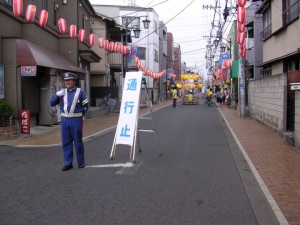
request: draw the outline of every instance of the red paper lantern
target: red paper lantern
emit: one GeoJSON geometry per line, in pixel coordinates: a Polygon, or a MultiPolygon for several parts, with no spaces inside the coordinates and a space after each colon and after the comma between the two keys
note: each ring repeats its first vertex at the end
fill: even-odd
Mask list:
{"type": "Polygon", "coordinates": [[[14,15],[18,17],[22,16],[23,10],[23,0],[13,0],[13,9],[14,15]]]}
{"type": "Polygon", "coordinates": [[[104,41],[104,50],[107,51],[109,50],[109,42],[106,38],[104,41]]]}
{"type": "Polygon", "coordinates": [[[47,23],[48,17],[48,11],[44,9],[42,10],[41,11],[39,15],[38,24],[39,22],[40,27],[44,27],[47,23]]]}
{"type": "Polygon", "coordinates": [[[238,32],[240,32],[240,33],[245,31],[245,23],[239,23],[238,21],[238,32]]]}
{"type": "Polygon", "coordinates": [[[127,47],[125,46],[123,46],[123,54],[125,55],[127,52],[127,47]]]}
{"type": "Polygon", "coordinates": [[[104,41],[102,37],[98,38],[98,44],[99,48],[103,48],[104,46],[104,41]]]}
{"type": "Polygon", "coordinates": [[[247,51],[244,47],[243,49],[239,49],[239,53],[241,55],[239,56],[246,57],[246,53],[247,51]]]}
{"type": "Polygon", "coordinates": [[[239,6],[242,7],[244,7],[246,3],[247,0],[239,0],[237,1],[239,6]]]}
{"type": "Polygon", "coordinates": [[[232,59],[229,59],[228,62],[229,69],[230,68],[232,67],[232,59]]]}
{"type": "Polygon", "coordinates": [[[30,4],[27,6],[26,13],[25,17],[28,22],[32,22],[34,20],[36,12],[36,6],[31,4],[30,4]]]}
{"type": "Polygon", "coordinates": [[[117,52],[121,54],[122,53],[122,49],[121,46],[123,46],[119,43],[117,43],[117,52]]]}
{"type": "Polygon", "coordinates": [[[117,52],[118,52],[118,47],[119,43],[115,43],[114,46],[114,50],[112,51],[117,52]]]}
{"type": "Polygon", "coordinates": [[[237,18],[238,22],[242,24],[245,23],[245,16],[246,10],[245,12],[245,7],[238,7],[237,12],[237,18]]]}
{"type": "Polygon", "coordinates": [[[224,59],[226,60],[223,60],[222,65],[223,67],[228,68],[228,60],[224,59]]]}
{"type": "Polygon", "coordinates": [[[139,62],[139,57],[135,56],[135,63],[138,64],[139,62]]]}
{"type": "Polygon", "coordinates": [[[75,38],[76,38],[77,29],[76,25],[72,24],[71,26],[70,24],[70,37],[74,39],[75,38]]]}
{"type": "Polygon", "coordinates": [[[112,41],[110,41],[109,44],[109,51],[113,52],[114,51],[114,47],[115,43],[112,41]]]}
{"type": "Polygon", "coordinates": [[[64,18],[60,18],[58,21],[59,31],[60,33],[65,34],[67,30],[67,26],[66,21],[64,18]]]}
{"type": "Polygon", "coordinates": [[[79,29],[78,38],[79,42],[84,42],[84,41],[86,37],[86,31],[83,29],[79,29]]]}
{"type": "Polygon", "coordinates": [[[88,37],[89,41],[89,43],[92,47],[94,45],[95,41],[95,34],[91,33],[90,35],[89,33],[89,39],[88,37]]]}
{"type": "Polygon", "coordinates": [[[240,33],[240,31],[237,36],[237,40],[238,44],[243,45],[245,41],[246,36],[246,32],[245,31],[243,32],[240,33]]]}

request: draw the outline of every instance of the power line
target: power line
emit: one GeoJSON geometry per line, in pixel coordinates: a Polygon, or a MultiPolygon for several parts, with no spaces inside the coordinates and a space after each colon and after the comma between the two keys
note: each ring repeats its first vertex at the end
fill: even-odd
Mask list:
{"type": "Polygon", "coordinates": [[[135,44],[141,41],[142,40],[143,40],[147,37],[154,33],[161,28],[171,21],[179,15],[195,1],[196,0],[192,0],[191,2],[178,13],[173,17],[161,26],[160,26],[152,32],[143,38],[140,39],[134,43],[132,44],[135,44]]]}

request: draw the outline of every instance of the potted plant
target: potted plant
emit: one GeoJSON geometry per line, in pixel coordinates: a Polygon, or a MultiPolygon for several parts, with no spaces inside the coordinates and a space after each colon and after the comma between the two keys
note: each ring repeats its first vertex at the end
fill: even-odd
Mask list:
{"type": "Polygon", "coordinates": [[[4,126],[9,125],[11,120],[12,120],[12,116],[14,111],[13,107],[4,100],[2,99],[0,99],[0,126],[4,126]]]}

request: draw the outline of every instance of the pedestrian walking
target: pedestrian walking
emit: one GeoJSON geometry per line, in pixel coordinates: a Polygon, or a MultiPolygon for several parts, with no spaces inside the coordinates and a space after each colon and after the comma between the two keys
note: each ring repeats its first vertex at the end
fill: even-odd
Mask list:
{"type": "Polygon", "coordinates": [[[176,108],[177,106],[178,91],[177,91],[176,87],[173,87],[172,92],[173,104],[173,108],[176,108]]]}
{"type": "Polygon", "coordinates": [[[75,144],[78,167],[83,168],[85,167],[84,148],[82,137],[83,121],[83,116],[87,111],[89,106],[88,101],[83,90],[82,90],[76,86],[77,75],[70,72],[64,73],[64,78],[65,88],[60,90],[56,94],[50,101],[50,105],[53,106],[60,105],[61,119],[61,133],[63,153],[64,166],[62,168],[63,172],[69,170],[73,168],[73,143],[75,144]]]}

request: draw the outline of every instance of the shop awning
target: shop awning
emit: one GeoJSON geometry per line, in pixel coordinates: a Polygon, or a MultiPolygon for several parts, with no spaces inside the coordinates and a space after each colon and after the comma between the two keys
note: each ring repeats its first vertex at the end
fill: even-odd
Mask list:
{"type": "Polygon", "coordinates": [[[65,57],[57,53],[52,51],[33,43],[23,39],[16,39],[16,62],[18,66],[40,66],[58,69],[74,72],[80,73],[84,73],[84,70],[79,67],[73,62],[65,57]]]}

